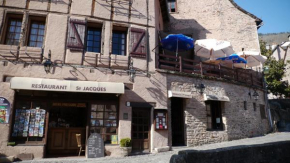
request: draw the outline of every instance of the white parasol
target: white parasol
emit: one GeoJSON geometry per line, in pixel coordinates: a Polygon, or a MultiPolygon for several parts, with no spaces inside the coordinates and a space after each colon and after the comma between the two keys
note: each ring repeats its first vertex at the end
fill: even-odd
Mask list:
{"type": "Polygon", "coordinates": [[[243,51],[236,54],[240,55],[238,56],[245,58],[247,61],[247,66],[250,67],[260,66],[260,64],[263,64],[267,59],[267,57],[260,54],[260,52],[254,51],[243,51]]]}

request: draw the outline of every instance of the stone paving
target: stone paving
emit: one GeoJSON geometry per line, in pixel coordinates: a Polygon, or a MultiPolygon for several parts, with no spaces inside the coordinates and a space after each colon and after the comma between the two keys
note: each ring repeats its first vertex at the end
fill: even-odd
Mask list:
{"type": "Polygon", "coordinates": [[[135,156],[131,156],[123,158],[117,158],[107,157],[94,159],[76,158],[60,158],[62,159],[57,158],[51,159],[52,158],[38,160],[28,161],[21,161],[24,163],[59,163],[80,163],[84,162],[89,163],[104,163],[102,162],[109,163],[169,163],[170,158],[173,154],[177,154],[179,150],[204,150],[220,148],[228,148],[236,146],[241,146],[241,145],[245,146],[249,145],[260,144],[275,142],[286,141],[290,141],[290,132],[282,132],[284,133],[279,133],[269,134],[265,136],[250,138],[219,143],[211,144],[195,147],[174,147],[172,151],[154,154],[143,155],[135,156]]]}

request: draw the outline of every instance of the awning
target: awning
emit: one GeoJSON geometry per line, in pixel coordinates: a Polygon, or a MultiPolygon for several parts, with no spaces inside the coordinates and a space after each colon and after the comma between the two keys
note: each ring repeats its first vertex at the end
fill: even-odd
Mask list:
{"type": "Polygon", "coordinates": [[[55,79],[53,79],[33,78],[21,77],[13,77],[10,82],[10,88],[12,89],[25,90],[33,90],[50,91],[71,92],[78,92],[99,93],[105,93],[120,94],[124,94],[124,83],[104,82],[80,81],[59,80],[55,79]]]}
{"type": "Polygon", "coordinates": [[[192,98],[192,96],[191,92],[185,92],[173,91],[169,90],[168,92],[168,96],[169,98],[173,97],[186,98],[192,98]]]}
{"type": "Polygon", "coordinates": [[[215,101],[226,101],[224,102],[229,101],[230,101],[229,97],[225,96],[210,95],[204,94],[204,100],[206,101],[210,100],[215,101]]]}

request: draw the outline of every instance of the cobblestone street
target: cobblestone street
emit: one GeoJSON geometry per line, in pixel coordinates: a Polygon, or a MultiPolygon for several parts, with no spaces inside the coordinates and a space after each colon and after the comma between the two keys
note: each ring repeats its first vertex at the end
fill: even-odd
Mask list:
{"type": "Polygon", "coordinates": [[[30,161],[21,161],[24,163],[32,162],[35,163],[53,163],[57,162],[62,163],[77,163],[81,162],[96,163],[100,163],[104,162],[109,163],[169,163],[170,159],[173,154],[177,154],[179,150],[204,150],[220,148],[229,148],[231,147],[243,145],[244,146],[249,145],[262,144],[274,142],[286,141],[290,141],[290,133],[285,132],[283,133],[275,133],[260,137],[250,138],[232,141],[206,145],[201,146],[197,147],[174,147],[172,151],[162,153],[145,155],[136,156],[132,156],[123,158],[113,158],[109,157],[93,159],[77,158],[69,158],[45,159],[30,161]]]}

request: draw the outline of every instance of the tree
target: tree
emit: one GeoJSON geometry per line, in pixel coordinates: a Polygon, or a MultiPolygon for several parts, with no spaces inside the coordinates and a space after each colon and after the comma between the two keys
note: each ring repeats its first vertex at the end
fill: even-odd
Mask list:
{"type": "Polygon", "coordinates": [[[287,64],[282,60],[277,61],[274,57],[270,56],[272,55],[272,50],[270,49],[271,50],[266,49],[266,42],[265,42],[262,40],[260,40],[260,46],[261,54],[267,57],[268,58],[266,62],[265,61],[265,66],[268,66],[269,70],[269,73],[265,75],[266,82],[267,88],[273,95],[278,96],[284,96],[289,97],[290,91],[290,87],[288,87],[288,83],[282,80],[285,75],[286,65],[287,64]]]}

